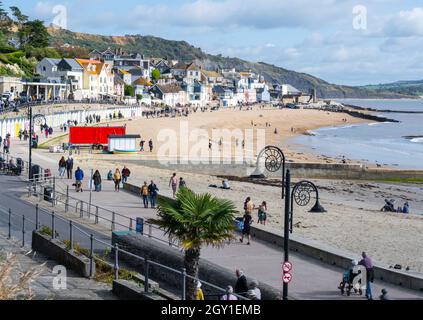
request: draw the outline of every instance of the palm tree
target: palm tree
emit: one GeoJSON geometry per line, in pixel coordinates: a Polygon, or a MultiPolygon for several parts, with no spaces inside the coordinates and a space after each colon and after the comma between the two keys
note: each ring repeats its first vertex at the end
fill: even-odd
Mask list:
{"type": "MultiPolygon", "coordinates": [[[[187,275],[198,278],[200,253],[201,247],[211,245],[217,247],[223,246],[225,242],[233,237],[234,223],[236,209],[232,201],[219,199],[211,196],[210,194],[196,194],[187,188],[181,188],[174,199],[160,197],[158,201],[158,213],[159,219],[150,219],[149,222],[156,225],[166,233],[172,239],[177,239],[185,250],[184,265],[187,275]]],[[[196,281],[187,277],[186,286],[186,295],[188,300],[194,300],[196,291],[196,281]]]]}

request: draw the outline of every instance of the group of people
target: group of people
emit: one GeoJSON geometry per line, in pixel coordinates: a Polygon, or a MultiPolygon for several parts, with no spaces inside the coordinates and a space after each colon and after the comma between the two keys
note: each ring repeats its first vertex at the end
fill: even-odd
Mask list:
{"type": "MultiPolygon", "coordinates": [[[[348,282],[350,286],[354,284],[353,280],[357,274],[354,270],[357,266],[361,266],[366,270],[365,285],[366,288],[365,295],[368,300],[373,300],[373,285],[375,276],[374,273],[374,266],[372,260],[366,253],[367,252],[362,252],[361,261],[353,260],[350,267],[345,271],[343,277],[343,281],[341,285],[346,282],[348,282]]],[[[379,296],[380,300],[390,300],[387,290],[385,288],[381,290],[381,295],[379,296]]],[[[364,284],[359,279],[359,283],[362,287],[364,284]]]]}
{"type": "MultiPolygon", "coordinates": [[[[238,300],[237,296],[241,296],[247,298],[251,300],[261,300],[261,290],[258,288],[259,284],[257,280],[253,280],[249,283],[243,271],[238,269],[234,272],[236,273],[237,280],[234,287],[230,285],[226,287],[226,292],[220,296],[219,300],[225,301],[238,300]]],[[[196,294],[196,300],[206,300],[202,289],[202,285],[200,281],[197,281],[196,294]]]]}
{"type": "Polygon", "coordinates": [[[85,118],[87,124],[100,123],[101,121],[101,116],[99,115],[93,114],[95,115],[90,115],[85,118]]]}
{"type": "Polygon", "coordinates": [[[74,164],[74,159],[69,156],[66,160],[64,156],[62,156],[60,160],[58,165],[59,177],[63,178],[65,175],[66,172],[67,174],[67,179],[72,179],[72,176],[74,164]]]}
{"type": "Polygon", "coordinates": [[[4,140],[0,135],[0,147],[3,143],[3,152],[6,153],[10,153],[11,139],[11,138],[10,134],[7,134],[4,140]]]}
{"type": "MultiPolygon", "coordinates": [[[[146,141],[143,139],[141,139],[140,144],[140,150],[141,152],[145,151],[145,145],[146,141]]],[[[148,142],[149,150],[151,152],[153,152],[153,141],[151,138],[148,142]]]]}
{"type": "Polygon", "coordinates": [[[173,188],[172,189],[174,199],[178,190],[178,189],[182,188],[187,187],[186,182],[183,177],[178,178],[176,174],[174,172],[169,181],[169,187],[173,188]]]}
{"type": "Polygon", "coordinates": [[[41,132],[45,131],[44,132],[46,138],[50,137],[48,136],[53,134],[53,128],[51,127],[46,124],[42,125],[41,126],[41,132]]]}
{"type": "Polygon", "coordinates": [[[29,139],[29,133],[27,129],[22,130],[21,128],[18,133],[19,140],[22,141],[22,138],[25,142],[26,141],[29,139]]]}
{"type": "Polygon", "coordinates": [[[131,172],[125,165],[121,172],[118,167],[113,174],[111,169],[110,171],[109,171],[107,176],[107,180],[113,180],[114,182],[115,187],[115,191],[118,192],[120,191],[120,185],[127,182],[129,177],[130,177],[131,172]]]}
{"type": "Polygon", "coordinates": [[[253,216],[254,211],[257,210],[257,223],[265,226],[267,218],[267,204],[264,200],[257,208],[249,196],[247,197],[244,203],[244,215],[242,219],[242,235],[239,242],[244,243],[244,238],[246,235],[248,240],[247,245],[250,245],[251,241],[250,229],[253,222],[254,221],[253,216]]]}
{"type": "Polygon", "coordinates": [[[388,212],[392,212],[408,214],[410,213],[410,206],[408,202],[405,202],[403,206],[400,206],[396,207],[395,204],[395,200],[393,199],[385,199],[385,203],[384,207],[382,207],[381,211],[388,212]]]}

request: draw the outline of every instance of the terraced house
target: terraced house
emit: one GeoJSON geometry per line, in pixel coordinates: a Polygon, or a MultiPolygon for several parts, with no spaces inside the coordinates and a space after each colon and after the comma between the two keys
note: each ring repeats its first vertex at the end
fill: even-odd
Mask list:
{"type": "Polygon", "coordinates": [[[83,83],[82,94],[83,98],[94,99],[102,99],[110,97],[116,97],[114,86],[114,75],[112,71],[112,67],[110,64],[102,62],[98,60],[76,59],[76,60],[83,68],[83,83]]]}

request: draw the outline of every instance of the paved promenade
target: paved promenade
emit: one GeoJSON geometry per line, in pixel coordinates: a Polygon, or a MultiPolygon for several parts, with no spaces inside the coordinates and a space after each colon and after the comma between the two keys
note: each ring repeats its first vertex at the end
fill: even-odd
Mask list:
{"type": "Polygon", "coordinates": [[[111,286],[84,278],[78,276],[70,270],[67,271],[66,285],[66,289],[55,289],[53,285],[54,279],[57,275],[52,272],[53,268],[57,263],[39,254],[34,254],[29,247],[22,248],[19,241],[15,239],[8,240],[3,230],[0,230],[0,256],[4,256],[7,253],[13,253],[18,263],[17,268],[12,272],[12,277],[17,277],[20,272],[26,272],[30,270],[35,270],[40,271],[40,274],[30,286],[36,300],[115,300],[116,298],[111,292],[111,286]]]}
{"type": "MultiPolygon", "coordinates": [[[[234,240],[231,244],[222,249],[206,248],[202,251],[202,257],[234,271],[237,268],[242,268],[249,279],[257,279],[278,289],[282,289],[281,275],[281,261],[283,254],[283,249],[260,241],[253,241],[251,246],[244,245],[234,240]]],[[[343,270],[337,267],[333,267],[314,259],[297,254],[291,253],[291,260],[293,264],[293,279],[290,285],[290,295],[296,298],[305,299],[365,299],[357,296],[345,297],[341,296],[337,287],[341,279],[343,270]]],[[[141,198],[124,191],[117,193],[113,191],[113,182],[103,181],[103,191],[99,193],[92,193],[92,202],[101,206],[125,215],[134,219],[138,217],[149,218],[156,216],[155,210],[141,208],[141,198]]],[[[382,288],[387,288],[392,299],[423,299],[423,293],[402,288],[377,281],[374,287],[374,298],[378,297],[382,288]]],[[[57,159],[34,151],[33,161],[42,166],[52,168],[53,174],[57,165],[57,159]]],[[[26,146],[16,142],[11,154],[26,159],[26,146]]],[[[89,197],[89,192],[75,193],[71,187],[71,196],[87,201],[89,197]]],[[[170,189],[166,186],[159,186],[163,195],[170,196],[170,189]]],[[[57,183],[63,188],[66,184],[71,185],[74,181],[63,179],[57,183]]],[[[123,225],[128,225],[128,219],[117,218],[117,221],[123,225]]],[[[160,231],[155,231],[154,235],[164,239],[160,231]]],[[[84,170],[84,164],[74,163],[80,165],[84,170]]],[[[85,170],[86,177],[90,174],[85,170]]],[[[125,227],[117,227],[120,229],[125,227]]]]}

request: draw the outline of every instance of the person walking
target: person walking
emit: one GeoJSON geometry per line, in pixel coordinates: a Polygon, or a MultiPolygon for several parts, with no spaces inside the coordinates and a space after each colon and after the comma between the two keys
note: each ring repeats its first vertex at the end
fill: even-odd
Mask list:
{"type": "Polygon", "coordinates": [[[266,225],[267,215],[267,205],[266,201],[263,201],[261,205],[259,206],[258,211],[258,223],[264,225],[266,225]]]}
{"type": "Polygon", "coordinates": [[[153,152],[153,142],[151,138],[149,141],[149,146],[150,152],[153,152]]]}
{"type": "Polygon", "coordinates": [[[245,276],[243,271],[239,269],[237,269],[236,272],[237,280],[234,288],[234,292],[239,295],[245,295],[248,291],[248,287],[247,280],[245,276]]]}
{"type": "Polygon", "coordinates": [[[248,240],[247,245],[250,245],[251,239],[250,232],[250,228],[252,221],[253,223],[252,213],[255,207],[253,202],[252,202],[250,197],[247,197],[246,202],[245,200],[244,207],[245,213],[243,217],[243,226],[242,235],[239,242],[243,243],[244,239],[244,235],[248,237],[248,240]]]}
{"type": "Polygon", "coordinates": [[[367,255],[365,252],[362,252],[362,260],[357,264],[366,268],[366,298],[369,300],[373,300],[372,291],[372,285],[374,281],[374,268],[372,260],[367,255]]]}
{"type": "Polygon", "coordinates": [[[233,287],[231,286],[227,286],[226,291],[226,293],[219,299],[222,300],[228,300],[226,301],[233,300],[238,300],[238,298],[234,295],[233,294],[233,287]]]}
{"type": "Polygon", "coordinates": [[[67,178],[70,179],[72,178],[73,167],[74,165],[73,158],[69,157],[68,158],[66,161],[67,178]]]}
{"type": "Polygon", "coordinates": [[[143,200],[143,202],[144,208],[148,208],[149,190],[149,188],[146,181],[145,181],[143,186],[141,188],[140,193],[141,191],[141,196],[143,200]]]}
{"type": "Polygon", "coordinates": [[[148,188],[149,189],[150,203],[151,208],[155,209],[156,207],[158,191],[159,191],[158,187],[156,185],[153,180],[152,180],[148,188]]]}
{"type": "Polygon", "coordinates": [[[125,166],[124,167],[122,170],[122,183],[126,183],[131,173],[129,169],[125,166]]]}
{"type": "Polygon", "coordinates": [[[64,177],[66,169],[66,161],[63,155],[59,161],[59,175],[62,179],[64,177]]]}
{"type": "Polygon", "coordinates": [[[177,173],[173,173],[172,177],[170,179],[169,183],[169,187],[171,187],[173,192],[173,197],[175,198],[177,190],[178,184],[178,180],[176,174],[177,173]]]}
{"type": "Polygon", "coordinates": [[[84,178],[84,174],[83,170],[80,169],[80,167],[77,167],[77,170],[75,172],[75,177],[76,183],[75,181],[76,192],[83,192],[82,183],[82,182],[84,178]]]}
{"type": "Polygon", "coordinates": [[[196,291],[196,300],[202,301],[205,300],[203,291],[202,291],[201,287],[202,285],[200,281],[197,282],[196,291]]]}
{"type": "Polygon", "coordinates": [[[184,179],[182,178],[184,177],[180,177],[179,182],[179,189],[184,188],[186,188],[186,183],[184,179]]]}
{"type": "Polygon", "coordinates": [[[114,179],[115,187],[115,191],[119,192],[120,190],[120,183],[122,178],[120,170],[117,167],[116,169],[113,177],[114,179]]]}
{"type": "Polygon", "coordinates": [[[259,284],[257,280],[252,280],[250,284],[250,291],[253,291],[256,300],[261,300],[261,290],[258,288],[259,284]]]}
{"type": "Polygon", "coordinates": [[[143,152],[144,150],[145,141],[142,139],[140,143],[140,151],[143,152]]]}
{"type": "Polygon", "coordinates": [[[95,192],[100,192],[101,190],[102,179],[101,176],[100,172],[97,169],[92,177],[95,189],[95,192]]]}

